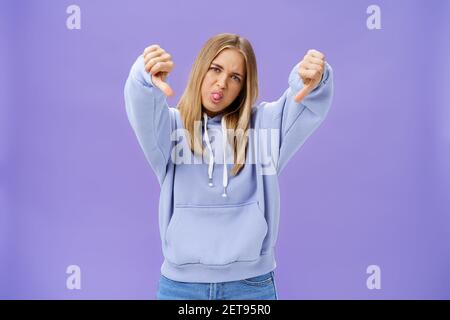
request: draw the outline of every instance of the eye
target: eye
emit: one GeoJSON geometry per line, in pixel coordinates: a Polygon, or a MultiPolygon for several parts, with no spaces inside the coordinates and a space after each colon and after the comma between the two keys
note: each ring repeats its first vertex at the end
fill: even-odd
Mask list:
{"type": "MultiPolygon", "coordinates": [[[[212,70],[217,73],[218,72],[222,71],[219,68],[215,67],[210,67],[210,70],[212,70]]],[[[241,82],[240,78],[238,76],[234,75],[232,77],[235,81],[240,82],[241,82]]]]}

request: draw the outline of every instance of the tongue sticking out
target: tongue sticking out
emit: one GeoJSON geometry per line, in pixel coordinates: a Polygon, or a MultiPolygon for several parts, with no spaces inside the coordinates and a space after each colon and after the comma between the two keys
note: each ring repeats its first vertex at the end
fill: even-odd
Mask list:
{"type": "Polygon", "coordinates": [[[221,95],[217,93],[213,93],[213,95],[212,95],[215,100],[217,100],[221,99],[221,95]]]}

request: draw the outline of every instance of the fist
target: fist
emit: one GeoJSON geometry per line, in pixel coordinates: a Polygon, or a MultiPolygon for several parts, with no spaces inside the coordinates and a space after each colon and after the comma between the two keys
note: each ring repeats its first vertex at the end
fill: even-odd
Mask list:
{"type": "Polygon", "coordinates": [[[307,95],[313,90],[315,89],[320,82],[322,78],[323,73],[325,69],[325,58],[324,54],[316,50],[313,49],[309,50],[300,63],[298,73],[303,82],[304,86],[297,94],[294,99],[298,103],[307,95]]]}
{"type": "Polygon", "coordinates": [[[150,73],[151,78],[154,85],[160,89],[167,96],[173,96],[173,91],[169,85],[165,81],[169,73],[173,70],[174,64],[171,55],[169,54],[157,44],[148,47],[144,49],[143,55],[145,68],[146,72],[150,73]]]}

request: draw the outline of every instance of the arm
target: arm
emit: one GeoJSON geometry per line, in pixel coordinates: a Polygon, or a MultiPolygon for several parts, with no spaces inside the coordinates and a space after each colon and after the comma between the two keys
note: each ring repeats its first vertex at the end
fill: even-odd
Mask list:
{"type": "Polygon", "coordinates": [[[134,131],[140,145],[146,157],[157,177],[161,186],[165,176],[171,149],[171,142],[170,138],[171,130],[171,125],[170,116],[165,94],[159,88],[154,86],[150,74],[145,71],[144,64],[144,60],[143,55],[140,55],[135,62],[132,67],[125,85],[124,92],[126,110],[129,121],[134,131]]]}
{"type": "Polygon", "coordinates": [[[273,163],[276,165],[276,172],[279,175],[289,160],[298,150],[308,138],[319,126],[325,118],[330,108],[333,95],[333,72],[331,66],[325,62],[325,68],[321,79],[318,84],[301,102],[297,103],[294,98],[303,87],[304,85],[298,73],[300,63],[296,64],[290,73],[288,82],[290,86],[277,101],[269,103],[265,102],[259,107],[263,114],[263,120],[267,127],[279,129],[279,135],[278,148],[272,154],[273,163]]]}

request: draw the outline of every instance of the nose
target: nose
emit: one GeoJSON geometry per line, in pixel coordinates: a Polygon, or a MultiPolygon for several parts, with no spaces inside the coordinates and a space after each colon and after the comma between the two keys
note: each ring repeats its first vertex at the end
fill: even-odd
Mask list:
{"type": "Polygon", "coordinates": [[[225,88],[226,80],[226,76],[219,76],[217,80],[217,83],[218,87],[222,89],[223,88],[225,88]]]}

